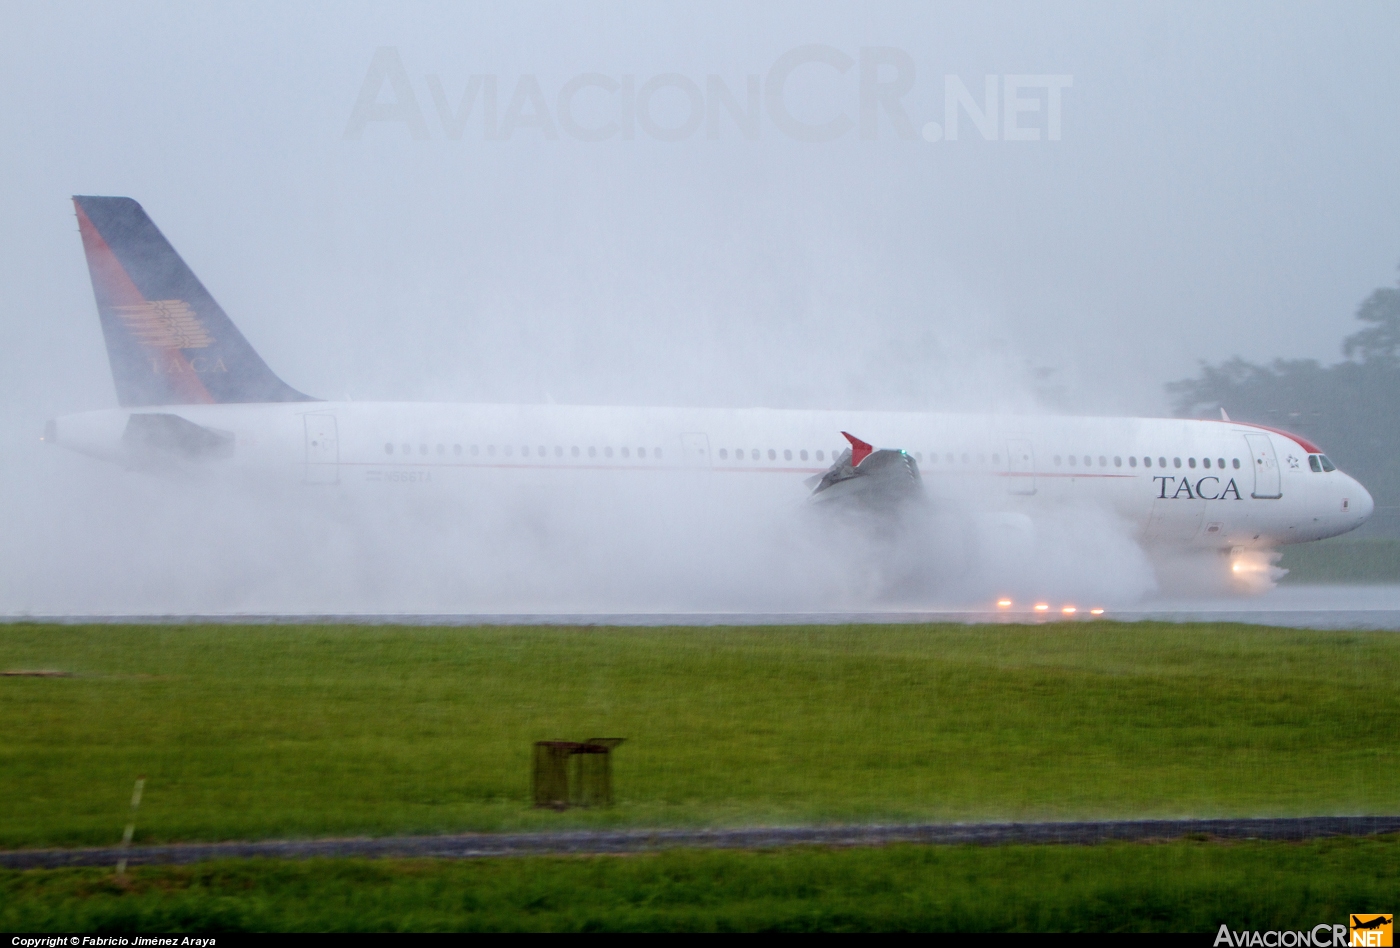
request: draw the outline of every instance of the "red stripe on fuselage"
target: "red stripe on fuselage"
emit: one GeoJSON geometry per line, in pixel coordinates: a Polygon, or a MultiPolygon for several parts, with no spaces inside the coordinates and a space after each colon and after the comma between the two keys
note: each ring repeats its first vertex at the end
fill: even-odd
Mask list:
{"type": "Polygon", "coordinates": [[[1298,444],[1305,452],[1313,454],[1320,454],[1324,453],[1321,448],[1304,438],[1295,434],[1282,429],[1255,423],[1217,420],[1218,419],[1204,419],[1215,423],[1228,424],[1238,427],[1250,427],[1263,430],[1288,438],[1298,444]]]}

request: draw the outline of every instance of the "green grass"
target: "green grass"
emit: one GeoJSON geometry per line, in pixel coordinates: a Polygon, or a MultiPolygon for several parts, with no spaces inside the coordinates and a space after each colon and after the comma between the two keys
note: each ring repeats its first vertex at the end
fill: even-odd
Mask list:
{"type": "Polygon", "coordinates": [[[712,629],[424,628],[341,626],[66,626],[16,624],[0,627],[0,669],[64,669],[72,678],[0,678],[0,847],[111,843],[121,836],[134,777],[147,775],[136,842],[595,826],[1388,813],[1400,813],[1400,635],[1219,626],[1082,622],[1024,626],[891,626],[712,629]],[[615,754],[615,808],[557,813],[528,808],[530,742],[596,736],[627,737],[615,754]]]}
{"type": "Polygon", "coordinates": [[[1339,583],[1344,584],[1400,584],[1400,540],[1382,539],[1357,540],[1339,539],[1312,543],[1291,545],[1283,548],[1283,555],[1279,565],[1291,571],[1282,581],[1291,584],[1339,583]]]}
{"type": "Polygon", "coordinates": [[[1090,846],[920,847],[838,850],[802,849],[755,853],[682,851],[634,857],[530,858],[473,861],[330,860],[310,862],[247,861],[133,869],[123,886],[111,870],[77,869],[0,873],[0,930],[86,932],[300,930],[672,930],[1215,931],[1222,922],[1237,930],[1309,929],[1320,923],[1344,924],[1350,911],[1390,911],[1400,890],[1400,844],[1394,837],[1301,844],[1184,842],[1090,846]]]}

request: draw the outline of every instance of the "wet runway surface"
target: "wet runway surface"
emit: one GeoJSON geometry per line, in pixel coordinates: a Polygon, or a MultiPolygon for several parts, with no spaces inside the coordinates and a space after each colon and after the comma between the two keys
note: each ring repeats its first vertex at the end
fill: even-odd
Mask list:
{"type": "MultiPolygon", "coordinates": [[[[262,615],[258,614],[168,615],[5,616],[2,621],[16,622],[180,624],[189,623],[316,624],[329,623],[433,625],[558,625],[693,626],[951,622],[963,623],[1013,623],[1093,620],[1083,605],[1067,616],[1060,602],[1046,602],[1047,610],[1036,613],[1027,602],[1000,611],[991,602],[984,607],[915,608],[844,612],[801,613],[760,612],[618,613],[527,612],[468,614],[346,614],[262,615]]],[[[1103,618],[1124,621],[1216,622],[1223,621],[1297,628],[1400,630],[1400,585],[1350,586],[1281,586],[1259,596],[1205,599],[1159,599],[1116,608],[1106,606],[1103,618]]]]}
{"type": "Polygon", "coordinates": [[[634,853],[680,848],[763,849],[800,845],[867,846],[901,843],[1002,845],[1011,844],[1089,844],[1113,841],[1140,841],[1202,837],[1212,839],[1302,840],[1341,836],[1361,836],[1400,832],[1400,816],[1256,819],[1086,821],[1079,822],[829,826],[727,829],[590,831],[547,833],[516,833],[275,841],[10,851],[0,852],[0,868],[21,869],[111,865],[123,857],[131,865],[182,864],[233,858],[475,858],[561,854],[576,855],[634,853]]]}

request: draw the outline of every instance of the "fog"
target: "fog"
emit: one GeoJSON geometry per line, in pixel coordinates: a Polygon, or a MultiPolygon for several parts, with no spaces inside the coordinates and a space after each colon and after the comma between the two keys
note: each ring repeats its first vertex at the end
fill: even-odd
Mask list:
{"type": "MultiPolygon", "coordinates": [[[[45,419],[117,404],[69,195],[106,194],[136,197],[275,371],[298,390],[329,399],[1165,414],[1163,383],[1192,374],[1201,359],[1334,356],[1360,298],[1392,280],[1400,249],[1395,6],[966,4],[387,5],[94,6],[8,3],[0,13],[6,147],[1,151],[0,302],[0,614],[292,612],[804,611],[988,594],[992,585],[889,574],[879,549],[841,542],[775,496],[701,483],[677,490],[495,484],[466,496],[369,502],[353,493],[283,490],[235,479],[160,477],[99,463],[38,442],[45,419]],[[497,87],[495,118],[460,109],[474,76],[497,87]],[[751,76],[758,97],[754,128],[715,103],[714,81],[745,109],[751,76]],[[909,78],[893,109],[861,89],[909,78]],[[587,75],[570,114],[560,114],[560,91],[587,75]],[[784,62],[795,62],[774,110],[768,91],[784,62]],[[975,120],[990,80],[996,120],[975,120]],[[630,116],[609,87],[635,90],[630,116]]],[[[1154,570],[1108,514],[1082,510],[1040,526],[1040,549],[1014,570],[1028,584],[1119,603],[1156,590],[1154,570]]],[[[983,528],[966,520],[916,539],[933,575],[983,528]]]]}

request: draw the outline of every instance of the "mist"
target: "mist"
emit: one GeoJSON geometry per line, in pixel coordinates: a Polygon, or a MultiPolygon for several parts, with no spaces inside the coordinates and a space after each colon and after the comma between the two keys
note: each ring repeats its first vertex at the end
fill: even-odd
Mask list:
{"type": "Polygon", "coordinates": [[[273,370],[297,389],[329,399],[1164,415],[1163,385],[1220,358],[1332,357],[1360,298],[1391,279],[1400,253],[1395,7],[946,4],[705,5],[543,4],[517,9],[443,4],[218,8],[9,4],[0,14],[8,143],[0,157],[5,213],[0,235],[0,469],[0,614],[424,613],[827,610],[976,601],[1018,588],[1119,604],[1153,594],[1163,579],[1112,517],[1091,509],[1038,525],[1032,546],[997,545],[998,526],[976,508],[948,515],[895,550],[811,520],[789,487],[754,492],[694,481],[654,487],[487,482],[460,496],[368,498],[361,492],[300,490],[217,476],[164,476],[107,465],[39,443],[45,419],[117,403],[69,195],[124,194],[139,200],[273,370]],[[984,129],[964,107],[955,140],[946,105],[960,87],[980,106],[991,76],[999,118],[984,129]],[[805,59],[788,77],[776,120],[766,90],[784,56],[818,46],[847,69],[805,59]],[[579,76],[604,77],[574,97],[577,127],[619,130],[600,142],[569,131],[559,110],[560,92],[579,76]],[[671,77],[629,121],[605,87],[671,77]],[[753,129],[714,103],[712,77],[745,109],[751,76],[759,89],[753,129]],[[861,98],[862,83],[912,79],[894,111],[861,98]],[[496,83],[494,126],[480,100],[462,115],[473,76],[496,83]],[[513,95],[538,87],[547,122],[526,103],[506,129],[513,95]],[[1008,119],[1009,84],[1040,77],[1018,93],[1031,107],[1008,119]],[[988,576],[959,571],[969,549],[981,550],[988,576]],[[801,140],[804,128],[839,128],[828,141],[801,140]]]}

